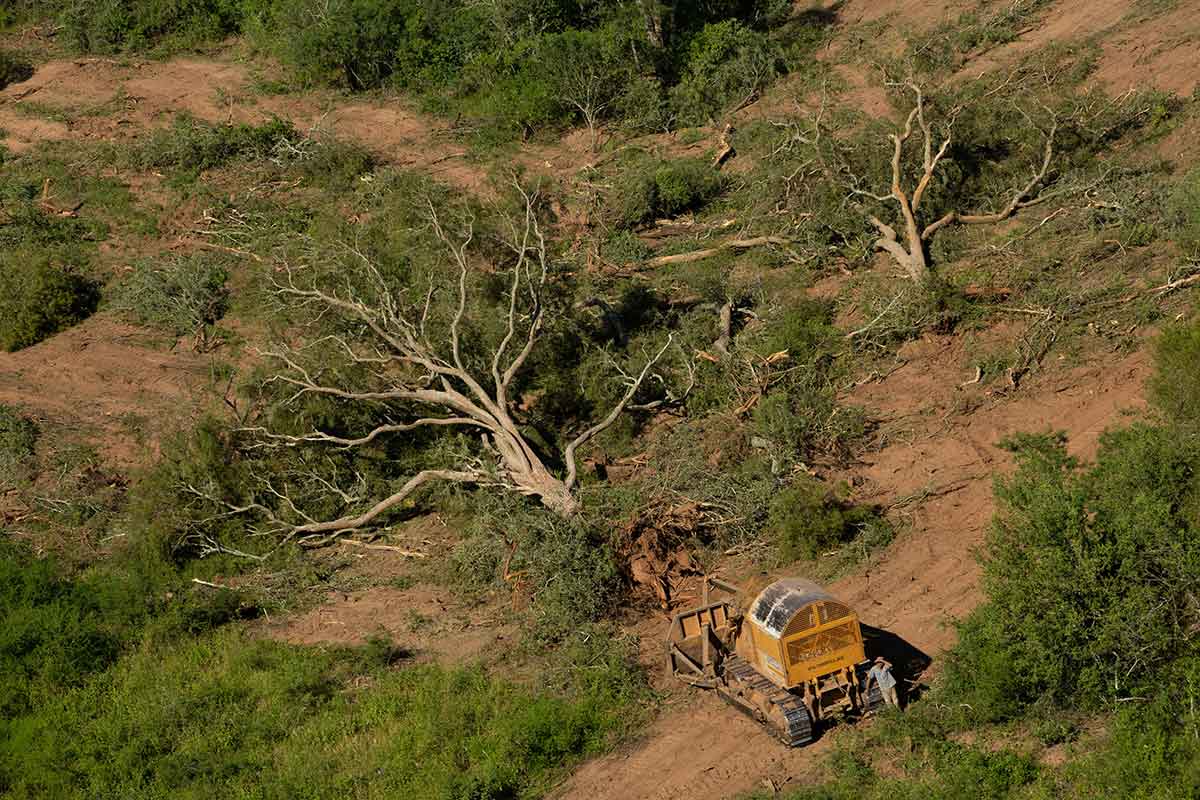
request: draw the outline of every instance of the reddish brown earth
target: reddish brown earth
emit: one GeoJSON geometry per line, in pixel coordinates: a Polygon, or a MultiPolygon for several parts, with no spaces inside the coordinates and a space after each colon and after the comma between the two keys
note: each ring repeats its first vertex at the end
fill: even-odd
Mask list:
{"type": "MultiPolygon", "coordinates": [[[[972,378],[960,338],[928,337],[901,350],[902,366],[882,381],[857,388],[848,399],[873,409],[881,418],[880,446],[851,474],[859,480],[855,501],[882,505],[906,523],[896,541],[863,572],[832,583],[831,590],[857,610],[867,624],[887,630],[934,658],[955,639],[948,622],[969,612],[979,601],[978,572],[973,556],[994,510],[992,480],[1012,464],[1007,453],[996,446],[1003,437],[1022,431],[1066,430],[1072,452],[1085,457],[1094,453],[1101,431],[1122,421],[1124,410],[1142,407],[1142,384],[1148,373],[1148,358],[1141,353],[1045,372],[1008,397],[976,386],[958,388],[972,378]]],[[[561,797],[576,800],[653,800],[677,797],[728,797],[763,786],[764,777],[776,786],[812,780],[817,757],[837,736],[836,730],[810,747],[789,751],[763,734],[757,727],[711,695],[681,695],[660,715],[640,745],[586,764],[562,788],[561,797]]],[[[665,622],[644,625],[644,636],[665,632],[665,622]]]]}
{"type": "Polygon", "coordinates": [[[36,420],[90,440],[113,467],[130,468],[149,463],[156,454],[155,447],[162,434],[184,424],[208,399],[201,394],[208,380],[208,360],[183,343],[173,348],[160,337],[101,313],[47,340],[14,353],[0,352],[0,402],[25,408],[36,420]]]}
{"type": "Polygon", "coordinates": [[[244,64],[227,61],[176,59],[164,62],[124,62],[93,58],[51,62],[40,66],[28,81],[11,85],[0,93],[0,127],[6,137],[0,143],[17,153],[42,141],[70,139],[122,141],[141,134],[146,128],[167,126],[177,114],[186,113],[211,122],[261,122],[273,116],[285,117],[302,130],[313,129],[361,143],[390,163],[416,168],[464,188],[478,190],[486,184],[486,173],[465,160],[464,148],[453,141],[449,124],[411,111],[394,99],[376,103],[347,99],[334,92],[275,95],[255,94],[251,72],[244,64]],[[47,115],[65,117],[67,121],[47,120],[47,115]]]}

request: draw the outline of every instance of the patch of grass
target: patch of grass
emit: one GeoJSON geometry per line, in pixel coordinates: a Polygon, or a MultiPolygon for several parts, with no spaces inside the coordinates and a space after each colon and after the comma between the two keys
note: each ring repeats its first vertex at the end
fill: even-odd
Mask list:
{"type": "Polygon", "coordinates": [[[1187,258],[1200,260],[1200,168],[1195,168],[1183,176],[1171,193],[1167,202],[1167,223],[1170,234],[1187,258]]]}
{"type": "Polygon", "coordinates": [[[22,478],[33,455],[38,436],[38,429],[34,422],[26,417],[15,407],[0,402],[0,490],[9,489],[22,478]]]}
{"type": "Polygon", "coordinates": [[[157,264],[143,263],[107,293],[112,309],[128,314],[142,324],[161,328],[178,336],[204,332],[223,317],[228,304],[227,271],[224,259],[206,255],[193,255],[171,259],[157,264]]]}
{"type": "Polygon", "coordinates": [[[637,695],[636,678],[623,658],[571,663],[565,685],[540,691],[514,685],[474,669],[402,664],[393,669],[395,648],[372,646],[359,652],[312,650],[265,641],[229,629],[167,648],[142,648],[127,655],[108,672],[6,724],[9,734],[0,745],[0,782],[19,796],[174,798],[256,795],[313,798],[396,796],[437,799],[535,797],[543,794],[572,762],[606,748],[627,727],[626,710],[637,695]]]}
{"type": "Polygon", "coordinates": [[[1200,380],[1196,380],[1196,367],[1200,362],[1200,326],[1194,323],[1169,326],[1155,343],[1155,354],[1157,369],[1148,382],[1149,394],[1155,405],[1174,423],[1183,427],[1194,426],[1200,419],[1200,380]]]}

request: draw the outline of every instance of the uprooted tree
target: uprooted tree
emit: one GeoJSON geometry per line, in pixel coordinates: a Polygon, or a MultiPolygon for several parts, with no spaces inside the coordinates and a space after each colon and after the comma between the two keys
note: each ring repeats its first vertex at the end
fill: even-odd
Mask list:
{"type": "Polygon", "coordinates": [[[936,233],[950,225],[992,224],[1008,219],[1022,209],[1044,202],[1051,195],[1046,191],[1059,121],[1047,110],[1049,124],[1043,127],[1036,124],[1031,115],[1021,112],[1029,124],[1040,131],[1044,140],[1040,158],[1033,168],[1031,176],[1000,201],[996,210],[973,212],[950,208],[935,219],[926,220],[922,205],[954,141],[954,125],[960,109],[951,109],[937,134],[928,118],[924,93],[918,84],[908,80],[903,86],[914,94],[915,100],[902,128],[887,135],[893,147],[890,164],[891,184],[887,193],[880,193],[862,189],[856,176],[850,176],[850,192],[856,198],[887,205],[896,204],[903,231],[899,232],[868,209],[864,209],[867,219],[879,234],[873,246],[886,252],[917,283],[925,282],[930,276],[928,246],[936,233]],[[915,170],[906,164],[906,146],[916,133],[920,136],[920,164],[915,170]]]}
{"type": "MultiPolygon", "coordinates": [[[[601,418],[572,436],[563,431],[559,464],[526,435],[514,386],[543,335],[552,311],[545,302],[551,270],[546,238],[538,218],[538,196],[519,187],[523,210],[504,220],[499,238],[509,254],[503,265],[488,264],[471,252],[477,225],[469,214],[451,221],[430,202],[425,203],[430,240],[444,250],[442,284],[398,286],[364,250],[349,246],[360,281],[317,278],[302,262],[280,265],[273,292],[297,318],[312,323],[333,318],[346,327],[310,343],[275,347],[262,355],[278,367],[268,381],[288,387],[284,407],[314,396],[370,407],[380,423],[352,435],[315,428],[305,433],[286,433],[266,427],[249,428],[259,447],[323,446],[353,451],[388,437],[419,431],[468,431],[472,436],[458,437],[452,465],[419,470],[388,496],[369,498],[329,484],[323,494],[339,494],[346,512],[333,519],[314,518],[283,488],[265,480],[256,500],[238,504],[216,498],[202,487],[188,486],[190,493],[220,503],[228,514],[255,513],[267,519],[263,529],[286,539],[314,542],[374,525],[387,511],[400,507],[425,485],[442,481],[490,486],[534,498],[557,515],[568,517],[579,511],[577,451],[626,412],[672,343],[671,336],[636,369],[614,371],[624,386],[620,396],[601,418]],[[502,321],[493,345],[467,313],[482,274],[490,274],[492,287],[503,286],[502,321]],[[365,376],[354,380],[313,354],[314,346],[340,353],[340,361],[365,376]]],[[[657,408],[663,401],[650,400],[639,408],[657,408]]]]}

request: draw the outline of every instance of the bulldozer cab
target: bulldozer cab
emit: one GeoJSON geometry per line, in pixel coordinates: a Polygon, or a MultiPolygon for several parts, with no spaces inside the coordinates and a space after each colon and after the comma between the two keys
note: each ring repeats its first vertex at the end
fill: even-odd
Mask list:
{"type": "Polygon", "coordinates": [[[746,660],[756,665],[764,675],[782,687],[793,688],[833,672],[853,667],[866,658],[857,615],[814,583],[802,579],[790,578],[777,581],[764,588],[754,600],[747,618],[750,636],[739,639],[738,654],[746,660]]]}

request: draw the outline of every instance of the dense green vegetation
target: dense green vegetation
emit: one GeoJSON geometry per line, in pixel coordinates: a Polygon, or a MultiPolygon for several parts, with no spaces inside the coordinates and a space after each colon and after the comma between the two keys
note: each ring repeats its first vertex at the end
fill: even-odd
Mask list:
{"type": "Polygon", "coordinates": [[[162,582],[147,583],[128,571],[108,568],[65,579],[51,560],[37,559],[8,538],[0,539],[0,608],[7,623],[0,637],[0,664],[6,676],[0,706],[0,789],[8,797],[211,797],[214,793],[247,796],[324,798],[377,796],[380,791],[424,798],[523,797],[540,795],[566,763],[595,751],[635,722],[644,693],[620,645],[597,635],[565,645],[549,673],[558,676],[552,685],[519,686],[491,677],[479,669],[411,665],[405,653],[381,641],[356,651],[307,649],[257,640],[235,629],[213,630],[249,611],[233,591],[178,587],[164,595],[162,582]]]}
{"type": "Polygon", "coordinates": [[[64,328],[73,325],[93,312],[98,302],[98,293],[93,283],[70,267],[57,267],[45,255],[35,255],[29,250],[19,250],[0,257],[0,348],[10,352],[34,344],[64,328]]]}
{"type": "Polygon", "coordinates": [[[442,0],[175,0],[170,2],[62,0],[39,9],[22,6],[11,11],[15,20],[48,13],[58,17],[73,48],[90,53],[171,52],[215,43],[242,32],[260,49],[283,60],[300,83],[336,83],[356,91],[392,86],[419,96],[430,108],[469,119],[487,141],[501,141],[577,122],[616,122],[644,130],[660,130],[682,123],[703,123],[750,99],[782,72],[809,68],[806,57],[822,39],[821,29],[829,20],[818,11],[793,16],[790,4],[769,0],[710,3],[677,3],[670,9],[652,4],[617,4],[555,0],[505,0],[489,4],[442,0]]]}
{"type": "Polygon", "coordinates": [[[1150,384],[1159,417],[1105,432],[1094,462],[1084,465],[1066,453],[1064,440],[1053,435],[1020,435],[1009,442],[1017,457],[1018,471],[996,483],[999,510],[981,556],[986,601],[959,623],[959,642],[948,655],[944,677],[922,703],[847,742],[832,766],[834,780],[818,788],[790,793],[788,798],[981,797],[1193,797],[1200,788],[1197,698],[1200,693],[1200,658],[1193,636],[1200,619],[1195,602],[1200,558],[1200,445],[1191,404],[1200,388],[1200,327],[1193,323],[1168,329],[1157,346],[1157,371],[1150,384]],[[963,732],[998,722],[1029,733],[1044,746],[1083,741],[1077,721],[1097,711],[1111,713],[1111,732],[1062,768],[1049,768],[1015,749],[973,747],[956,741],[963,732]],[[895,757],[884,773],[881,760],[895,757]],[[905,776],[890,778],[898,765],[905,776]]]}
{"type": "MultiPolygon", "coordinates": [[[[59,423],[0,404],[0,490],[20,511],[0,538],[0,671],[0,791],[15,797],[328,797],[505,798],[542,796],[575,760],[601,751],[636,727],[650,698],[631,645],[613,633],[616,614],[653,596],[630,563],[686,555],[701,572],[720,568],[726,556],[823,580],[871,559],[894,539],[907,497],[888,510],[857,505],[855,487],[833,481],[865,450],[906,434],[846,400],[846,393],[893,370],[903,346],[928,334],[973,336],[1001,319],[1035,320],[961,365],[999,403],[1048,357],[1128,352],[1178,295],[1146,291],[1165,262],[1169,281],[1193,274],[1200,254],[1200,177],[1141,149],[1196,112],[1196,103],[1147,90],[1110,98],[1086,87],[1098,49],[1085,41],[1029,53],[1010,73],[944,81],[969,59],[1015,38],[1046,2],[986,3],[871,67],[920,79],[936,145],[954,130],[924,201],[923,220],[1000,208],[1053,151],[1038,186],[1057,201],[998,226],[943,227],[928,244],[933,280],[906,284],[875,262],[878,218],[900,225],[889,188],[893,120],[871,119],[842,101],[841,73],[812,57],[838,14],[767,0],[621,4],[544,0],[19,0],[0,9],[0,26],[52,17],[73,52],[166,56],[242,35],[246,49],[278,58],[288,77],[270,91],[332,86],[350,92],[404,92],[476,144],[500,144],[582,124],[608,152],[570,176],[494,163],[486,202],[387,162],[390,157],[283,120],[218,125],[185,115],[120,144],[45,146],[18,156],[0,155],[0,348],[25,348],[103,308],[174,338],[194,335],[219,412],[162,440],[155,465],[127,480],[59,423]],[[390,585],[429,580],[470,601],[495,603],[521,632],[478,665],[432,666],[381,639],[363,648],[302,648],[266,641],[247,622],[338,586],[337,570],[306,553],[344,536],[390,542],[405,521],[434,511],[454,521],[390,585]],[[421,388],[467,384],[438,372],[461,360],[489,393],[500,380],[491,355],[542,310],[540,334],[507,391],[514,426],[554,480],[568,473],[565,447],[616,404],[654,353],[661,354],[623,415],[579,451],[578,513],[558,516],[507,484],[495,442],[472,428],[419,428],[372,436],[410,411],[386,391],[422,363],[393,355],[377,332],[463,345],[437,362],[421,388]],[[471,482],[426,485],[368,526],[312,535],[294,526],[335,518],[397,491],[415,474],[465,465],[479,470],[471,482]],[[801,111],[771,109],[732,133],[738,161],[713,166],[714,137],[730,114],[786,74],[801,111]],[[122,179],[160,177],[161,209],[134,199],[122,179]],[[337,384],[344,392],[299,391],[310,380],[337,384]],[[624,145],[616,136],[669,131],[624,145]],[[151,247],[113,250],[161,234],[151,247]]],[[[789,793],[794,798],[1195,796],[1198,792],[1196,608],[1200,563],[1199,327],[1169,325],[1157,343],[1152,416],[1106,433],[1094,459],[1075,459],[1055,432],[1011,437],[1017,470],[996,483],[999,511],[981,556],[986,602],[964,619],[940,680],[911,710],[840,738],[827,783],[789,793]],[[1058,770],[1040,762],[1036,749],[1062,745],[1069,762],[1058,770]]],[[[891,81],[886,95],[901,123],[914,102],[913,88],[891,81]]],[[[0,52],[0,85],[29,76],[26,60],[0,52]]],[[[902,182],[920,180],[919,142],[903,150],[902,182]]]]}
{"type": "Polygon", "coordinates": [[[4,89],[7,85],[28,79],[32,75],[33,69],[30,63],[4,50],[0,50],[0,89],[4,89]]]}

